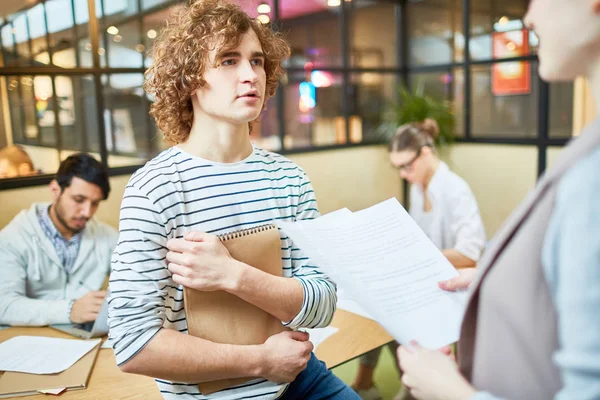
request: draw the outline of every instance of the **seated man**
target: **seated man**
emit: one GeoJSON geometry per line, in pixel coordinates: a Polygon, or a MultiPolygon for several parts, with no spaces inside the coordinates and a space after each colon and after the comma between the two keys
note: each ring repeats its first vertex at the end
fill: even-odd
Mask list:
{"type": "Polygon", "coordinates": [[[34,174],[35,170],[31,159],[27,153],[22,147],[15,145],[11,145],[0,149],[0,178],[12,178],[20,176],[26,176],[34,174]]]}
{"type": "Polygon", "coordinates": [[[117,234],[113,228],[92,219],[100,202],[108,197],[110,189],[107,169],[88,154],[79,153],[69,157],[61,163],[55,179],[49,184],[53,203],[34,203],[29,210],[22,210],[0,233],[0,307],[0,324],[36,326],[66,323],[82,323],[94,321],[103,301],[106,292],[100,290],[109,271],[112,252],[116,244],[117,234]]]}

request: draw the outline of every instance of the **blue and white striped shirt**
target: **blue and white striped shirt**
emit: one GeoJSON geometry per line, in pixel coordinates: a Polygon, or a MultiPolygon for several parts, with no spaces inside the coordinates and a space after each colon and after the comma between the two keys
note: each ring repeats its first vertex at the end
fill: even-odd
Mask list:
{"type": "Polygon", "coordinates": [[[37,211],[37,215],[39,223],[46,235],[51,241],[56,251],[58,258],[61,262],[67,273],[71,272],[73,268],[79,252],[81,242],[82,232],[75,234],[71,239],[67,240],[58,230],[49,216],[49,207],[40,207],[37,211]]]}
{"type": "MultiPolygon", "coordinates": [[[[312,187],[304,171],[287,158],[255,147],[251,156],[240,162],[225,164],[208,161],[192,156],[175,147],[163,152],[134,174],[127,185],[121,207],[119,242],[113,255],[110,285],[109,317],[110,337],[118,364],[122,365],[137,354],[162,327],[187,333],[187,327],[182,288],[175,285],[166,266],[167,239],[183,237],[186,231],[202,231],[214,234],[220,234],[263,224],[276,220],[292,221],[315,218],[319,215],[312,187]]],[[[293,245],[288,237],[281,233],[282,266],[284,276],[299,279],[304,289],[304,300],[301,312],[286,325],[293,329],[323,327],[329,324],[335,311],[336,295],[334,283],[293,245]]],[[[260,378],[235,388],[231,388],[206,396],[200,394],[196,383],[182,384],[156,380],[164,399],[274,399],[283,386],[260,378]]]]}

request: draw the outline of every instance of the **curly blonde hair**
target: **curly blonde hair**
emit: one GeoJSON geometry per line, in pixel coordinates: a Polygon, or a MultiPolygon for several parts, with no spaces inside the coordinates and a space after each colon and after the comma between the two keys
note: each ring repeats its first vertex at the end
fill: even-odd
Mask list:
{"type": "Polygon", "coordinates": [[[267,99],[275,94],[280,77],[284,74],[282,61],[290,56],[290,47],[282,36],[246,14],[240,7],[224,0],[192,0],[191,4],[172,13],[160,35],[156,40],[152,51],[154,63],[145,73],[144,90],[156,99],[150,108],[150,113],[168,141],[178,143],[186,141],[189,135],[193,120],[193,112],[191,98],[192,91],[206,84],[204,73],[209,62],[208,57],[210,51],[217,48],[218,53],[235,49],[241,41],[242,35],[252,29],[256,34],[262,46],[262,50],[265,55],[266,91],[267,99]]]}

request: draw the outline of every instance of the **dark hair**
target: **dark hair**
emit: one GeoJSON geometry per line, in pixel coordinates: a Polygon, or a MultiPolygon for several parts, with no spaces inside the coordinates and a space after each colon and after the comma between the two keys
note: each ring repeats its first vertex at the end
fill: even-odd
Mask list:
{"type": "Polygon", "coordinates": [[[76,177],[98,186],[102,191],[104,195],[104,200],[106,200],[110,192],[110,186],[108,176],[108,172],[104,165],[88,154],[84,153],[76,153],[62,161],[56,175],[56,179],[62,191],[71,185],[72,178],[76,177]]]}
{"type": "Polygon", "coordinates": [[[439,128],[436,122],[431,119],[425,119],[423,122],[406,124],[399,127],[396,133],[392,138],[388,146],[388,152],[395,152],[407,150],[417,151],[426,145],[434,149],[435,147],[435,139],[439,133],[439,128]]]}

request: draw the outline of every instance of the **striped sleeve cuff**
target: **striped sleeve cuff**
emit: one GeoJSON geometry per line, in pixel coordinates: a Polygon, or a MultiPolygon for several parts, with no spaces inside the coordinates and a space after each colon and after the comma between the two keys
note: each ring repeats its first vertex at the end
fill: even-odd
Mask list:
{"type": "Polygon", "coordinates": [[[163,327],[156,327],[142,332],[139,334],[134,334],[124,337],[117,343],[110,342],[115,354],[116,362],[119,367],[126,363],[138,354],[156,335],[163,327]]]}
{"type": "Polygon", "coordinates": [[[331,282],[323,279],[309,279],[302,277],[295,277],[302,285],[304,293],[304,297],[301,310],[294,319],[283,324],[291,329],[295,330],[299,328],[315,328],[329,326],[335,312],[337,298],[335,288],[331,282]]]}

